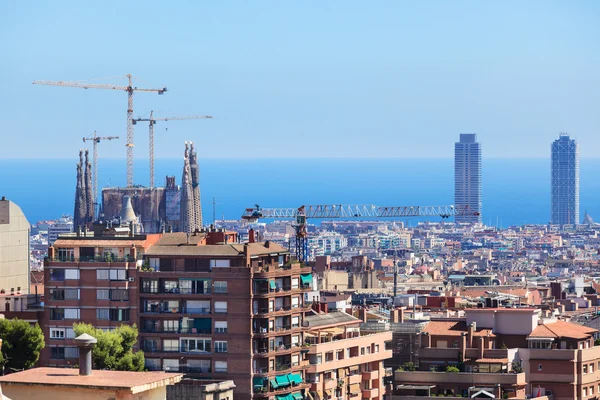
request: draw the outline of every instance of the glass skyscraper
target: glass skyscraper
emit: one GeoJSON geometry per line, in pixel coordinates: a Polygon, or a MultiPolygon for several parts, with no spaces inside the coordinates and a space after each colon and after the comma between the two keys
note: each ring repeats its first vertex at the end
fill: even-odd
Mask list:
{"type": "Polygon", "coordinates": [[[480,223],[482,219],[481,213],[482,209],[481,190],[482,181],[481,172],[482,159],[481,144],[477,142],[476,134],[460,134],[460,141],[455,143],[455,207],[461,208],[468,206],[469,215],[461,215],[455,217],[455,222],[468,223],[480,223]]]}
{"type": "Polygon", "coordinates": [[[559,225],[572,224],[579,224],[579,151],[577,142],[570,138],[568,134],[561,133],[558,139],[553,142],[551,148],[551,223],[559,225]]]}

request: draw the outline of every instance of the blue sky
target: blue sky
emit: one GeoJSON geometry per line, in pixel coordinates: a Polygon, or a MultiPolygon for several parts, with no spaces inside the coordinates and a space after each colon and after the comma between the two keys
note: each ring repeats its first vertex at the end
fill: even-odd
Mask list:
{"type": "MultiPolygon", "coordinates": [[[[87,2],[76,1],[0,2],[0,80],[4,92],[0,99],[0,158],[75,158],[83,136],[97,130],[100,134],[121,136],[121,141],[102,143],[101,157],[125,158],[126,94],[122,92],[31,85],[33,79],[76,80],[133,75],[136,86],[169,87],[166,96],[144,93],[135,95],[134,116],[145,116],[153,108],[159,116],[213,114],[214,120],[177,121],[156,124],[156,155],[163,158],[181,157],[183,140],[196,140],[200,157],[451,157],[459,132],[477,132],[486,157],[548,157],[552,140],[562,131],[570,132],[580,143],[582,157],[595,157],[600,147],[600,3],[596,1],[531,1],[259,1],[167,1],[87,2]]],[[[147,126],[136,125],[136,158],[147,158],[147,126]]],[[[123,78],[92,81],[125,84],[123,78]]]]}

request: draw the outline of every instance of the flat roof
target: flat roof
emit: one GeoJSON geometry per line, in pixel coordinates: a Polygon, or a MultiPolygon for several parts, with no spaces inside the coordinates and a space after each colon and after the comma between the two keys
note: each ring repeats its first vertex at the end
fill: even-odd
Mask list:
{"type": "Polygon", "coordinates": [[[95,389],[128,390],[133,394],[146,391],[154,388],[168,385],[172,385],[181,381],[183,374],[176,373],[156,372],[139,372],[119,371],[93,370],[91,375],[85,376],[79,376],[79,369],[55,368],[44,367],[42,368],[35,368],[3,376],[0,377],[0,384],[5,385],[28,385],[57,386],[78,387],[84,389],[95,389]]]}

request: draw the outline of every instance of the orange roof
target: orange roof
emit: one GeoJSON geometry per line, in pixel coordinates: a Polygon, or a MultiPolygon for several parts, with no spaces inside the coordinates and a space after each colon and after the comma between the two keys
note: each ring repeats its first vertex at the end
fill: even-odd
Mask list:
{"type": "Polygon", "coordinates": [[[482,358],[474,360],[475,363],[501,363],[505,364],[509,362],[508,358],[482,358]]]}
{"type": "MultiPolygon", "coordinates": [[[[440,336],[461,336],[462,333],[467,333],[468,331],[467,326],[465,321],[430,321],[423,330],[431,335],[440,336]]],[[[495,337],[491,329],[487,328],[482,329],[478,328],[473,335],[476,337],[480,336],[483,337],[489,336],[491,337],[495,337]]]]}
{"type": "Polygon", "coordinates": [[[183,374],[176,373],[154,372],[140,372],[118,371],[94,370],[90,376],[80,376],[78,369],[54,368],[34,368],[31,369],[7,375],[0,377],[0,384],[5,385],[15,384],[30,385],[59,386],[74,386],[84,388],[104,388],[114,390],[131,390],[132,394],[147,390],[144,386],[151,385],[150,388],[174,384],[182,380],[183,374]]]}
{"type": "Polygon", "coordinates": [[[559,320],[555,322],[549,323],[537,326],[528,337],[553,338],[560,338],[562,337],[578,339],[586,339],[593,333],[598,331],[595,329],[559,320]]]}

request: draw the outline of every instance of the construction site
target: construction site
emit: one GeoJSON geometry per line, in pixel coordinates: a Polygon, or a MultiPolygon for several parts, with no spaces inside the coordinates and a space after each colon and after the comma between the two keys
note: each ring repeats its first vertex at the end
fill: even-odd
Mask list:
{"type": "Polygon", "coordinates": [[[90,89],[99,89],[125,91],[128,97],[127,112],[127,141],[125,145],[127,161],[126,175],[127,181],[126,187],[107,187],[100,189],[98,185],[98,144],[106,140],[118,140],[119,136],[98,136],[95,130],[92,137],[83,137],[83,142],[93,142],[93,161],[89,157],[89,150],[80,150],[77,171],[74,213],[74,228],[80,230],[90,229],[95,221],[109,224],[119,223],[125,207],[130,201],[138,225],[143,232],[148,233],[166,232],[194,232],[202,228],[202,216],[198,160],[193,142],[185,142],[184,160],[181,184],[177,185],[176,176],[165,176],[165,187],[155,187],[154,154],[154,125],[161,121],[209,119],[213,116],[198,115],[156,118],[151,110],[148,117],[133,118],[133,98],[135,92],[153,92],[161,95],[167,92],[167,88],[141,88],[133,85],[131,75],[127,75],[128,86],[88,83],[56,81],[34,81],[33,84],[90,89]],[[138,184],[134,184],[134,125],[142,122],[149,122],[149,162],[150,168],[148,186],[138,184]]]}

